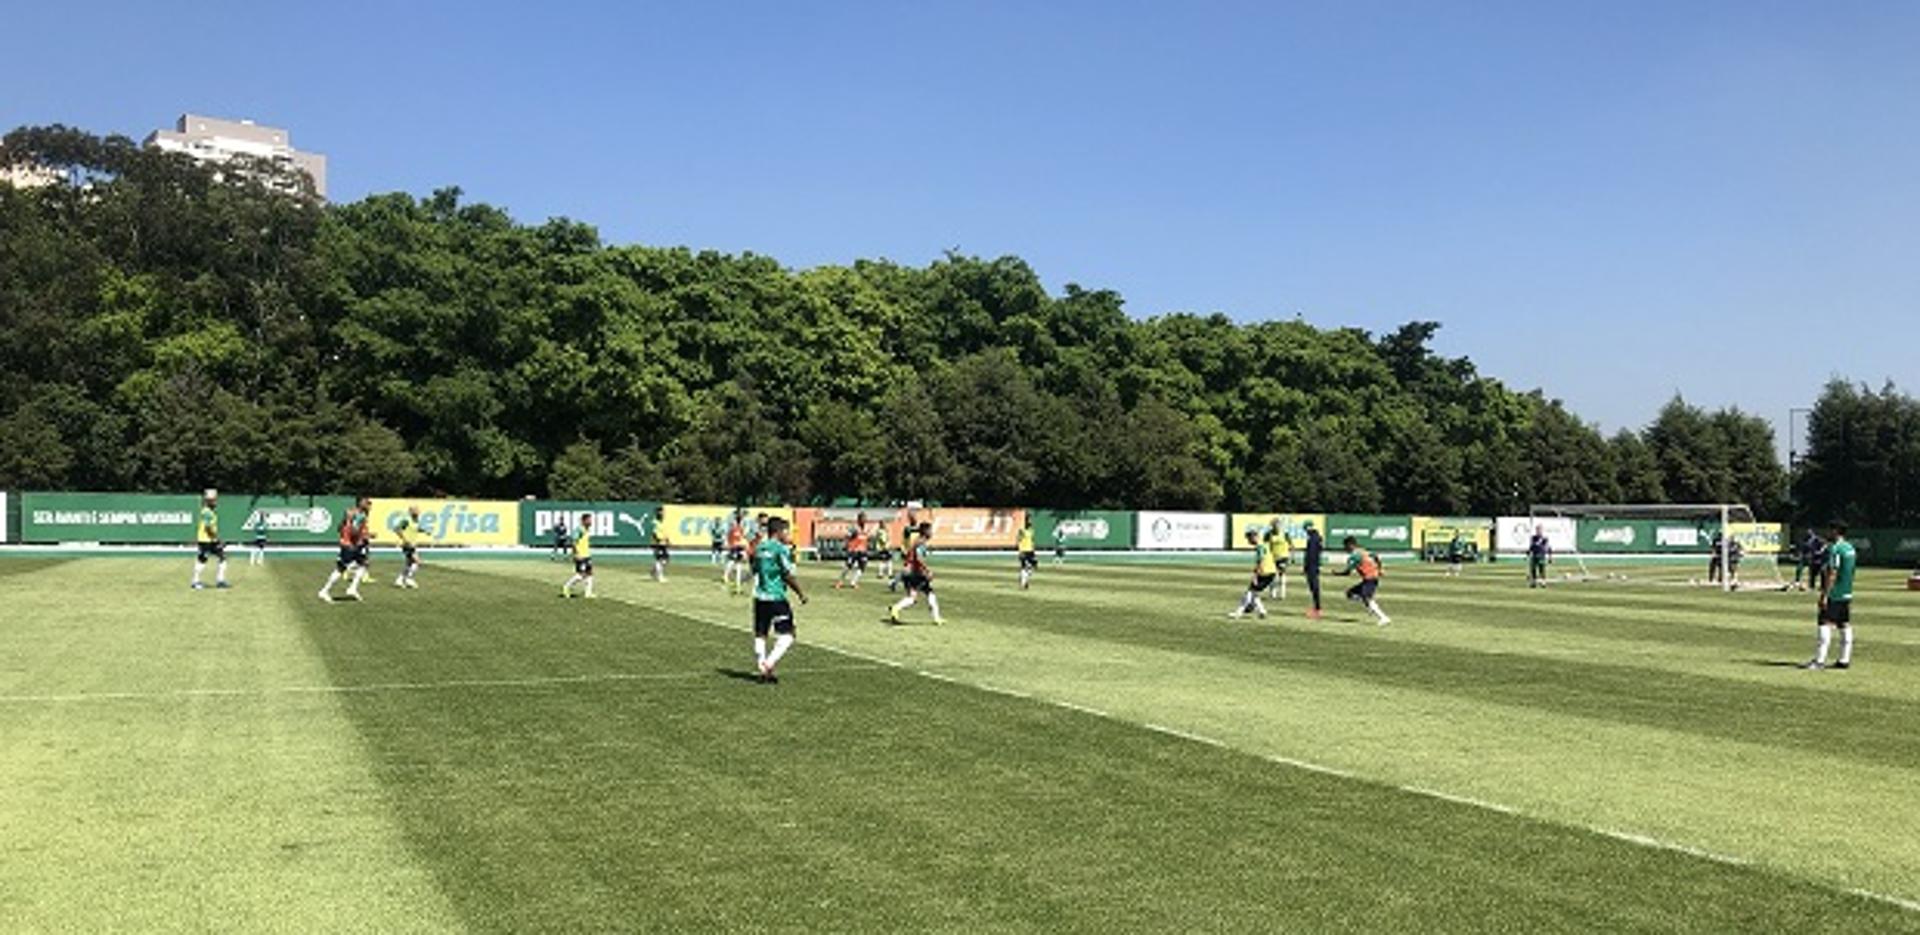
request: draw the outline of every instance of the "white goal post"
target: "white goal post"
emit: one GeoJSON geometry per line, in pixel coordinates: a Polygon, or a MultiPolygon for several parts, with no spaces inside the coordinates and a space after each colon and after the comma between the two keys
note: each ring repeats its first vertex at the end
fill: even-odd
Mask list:
{"type": "Polygon", "coordinates": [[[1529,510],[1528,523],[1533,529],[1553,526],[1558,534],[1554,550],[1559,560],[1571,559],[1580,571],[1561,577],[1579,580],[1639,580],[1713,587],[1729,592],[1741,589],[1781,589],[1787,586],[1780,573],[1779,557],[1786,543],[1783,526],[1760,522],[1749,505],[1741,503],[1707,503],[1699,504],[1535,504],[1529,510]],[[1703,576],[1693,563],[1704,559],[1707,566],[1703,576]]]}

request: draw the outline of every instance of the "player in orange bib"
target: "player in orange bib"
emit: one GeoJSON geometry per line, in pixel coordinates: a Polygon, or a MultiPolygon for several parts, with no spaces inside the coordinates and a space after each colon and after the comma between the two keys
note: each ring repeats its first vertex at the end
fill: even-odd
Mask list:
{"type": "Polygon", "coordinates": [[[834,586],[836,590],[846,587],[857,589],[861,578],[867,567],[869,544],[868,520],[863,512],[857,518],[847,541],[844,567],[840,576],[834,586]]]}
{"type": "Polygon", "coordinates": [[[1361,580],[1346,591],[1346,597],[1350,600],[1361,602],[1375,618],[1378,626],[1385,626],[1391,622],[1389,617],[1379,606],[1376,597],[1382,571],[1382,566],[1377,556],[1358,546],[1356,538],[1349,536],[1342,542],[1349,555],[1347,566],[1338,573],[1345,575],[1357,573],[1361,580]]]}

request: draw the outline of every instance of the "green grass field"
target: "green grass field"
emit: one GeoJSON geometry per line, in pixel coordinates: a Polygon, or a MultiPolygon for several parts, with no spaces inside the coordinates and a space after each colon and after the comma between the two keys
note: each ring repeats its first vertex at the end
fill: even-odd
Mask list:
{"type": "Polygon", "coordinates": [[[706,562],[682,560],[662,587],[637,563],[602,558],[598,602],[558,600],[564,566],[540,560],[433,560],[415,593],[390,587],[395,558],[379,554],[365,604],[323,605],[313,596],[330,563],[283,554],[261,570],[235,563],[233,591],[188,592],[189,557],[0,558],[0,930],[28,931],[872,930],[1023,931],[1920,931],[1920,601],[1892,572],[1864,574],[1857,667],[1844,673],[1792,669],[1811,650],[1810,598],[1599,582],[1527,591],[1514,564],[1475,567],[1457,581],[1414,566],[1392,565],[1381,598],[1396,623],[1381,630],[1335,600],[1324,622],[1300,620],[1301,588],[1266,622],[1224,620],[1244,581],[1238,564],[1044,565],[1031,592],[1016,591],[1008,562],[946,560],[938,578],[947,625],[880,626],[884,588],[833,593],[825,566],[802,568],[815,593],[778,687],[751,682],[747,600],[724,596],[706,562]]]}

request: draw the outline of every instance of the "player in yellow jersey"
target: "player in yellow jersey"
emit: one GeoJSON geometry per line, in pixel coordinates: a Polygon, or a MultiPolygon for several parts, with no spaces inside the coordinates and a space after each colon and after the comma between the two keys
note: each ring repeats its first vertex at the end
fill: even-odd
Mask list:
{"type": "Polygon", "coordinates": [[[403,557],[403,569],[393,582],[396,587],[414,589],[418,587],[416,577],[420,563],[418,552],[421,534],[420,523],[420,508],[416,505],[411,505],[406,516],[395,527],[395,532],[399,541],[403,557]]]}
{"type": "Polygon", "coordinates": [[[572,588],[575,584],[584,582],[584,596],[589,599],[595,598],[594,589],[591,540],[593,533],[593,518],[591,513],[582,513],[579,518],[580,522],[572,544],[572,556],[575,568],[574,574],[565,582],[560,597],[565,598],[573,597],[572,588]]]}
{"type": "Polygon", "coordinates": [[[1022,590],[1028,589],[1032,575],[1037,568],[1037,558],[1035,546],[1035,536],[1032,524],[1032,518],[1029,513],[1018,535],[1017,548],[1019,567],[1019,585],[1022,590]]]}
{"type": "Polygon", "coordinates": [[[201,579],[209,556],[217,559],[215,588],[226,589],[230,587],[226,578],[227,562],[224,543],[219,538],[217,506],[217,491],[209,489],[204,492],[203,502],[196,519],[195,528],[197,555],[191,586],[193,590],[205,589],[201,579]]]}
{"type": "Polygon", "coordinates": [[[1286,597],[1287,569],[1290,561],[1292,546],[1290,537],[1282,526],[1279,518],[1275,516],[1265,534],[1263,546],[1272,554],[1275,566],[1275,577],[1274,582],[1267,591],[1267,597],[1283,601],[1286,597]]]}
{"type": "Polygon", "coordinates": [[[1245,593],[1239,607],[1228,615],[1230,619],[1239,619],[1250,613],[1262,619],[1268,616],[1260,595],[1270,587],[1277,572],[1277,568],[1272,552],[1261,543],[1259,531],[1250,529],[1245,533],[1246,541],[1255,549],[1256,559],[1252,580],[1245,593]]]}

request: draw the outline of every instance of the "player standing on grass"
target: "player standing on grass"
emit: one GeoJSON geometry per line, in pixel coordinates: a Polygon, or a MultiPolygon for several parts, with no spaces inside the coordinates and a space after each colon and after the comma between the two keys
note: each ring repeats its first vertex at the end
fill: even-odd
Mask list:
{"type": "Polygon", "coordinates": [[[745,532],[742,512],[736,510],[728,526],[726,537],[727,550],[726,563],[723,569],[723,587],[737,594],[746,574],[745,557],[745,532]]]}
{"type": "Polygon", "coordinates": [[[666,583],[666,571],[671,558],[671,540],[666,530],[664,506],[657,508],[652,519],[653,579],[659,583],[666,583]]]}
{"type": "Polygon", "coordinates": [[[584,582],[584,598],[595,599],[591,543],[593,522],[591,513],[582,513],[572,544],[572,557],[574,564],[574,572],[562,586],[561,598],[573,598],[572,587],[577,583],[584,582]]]}
{"type": "Polygon", "coordinates": [[[1378,626],[1387,626],[1391,621],[1377,603],[1376,595],[1381,575],[1381,565],[1377,556],[1360,547],[1354,537],[1347,536],[1342,543],[1348,554],[1348,562],[1340,573],[1344,575],[1357,572],[1362,579],[1346,591],[1347,599],[1362,603],[1375,618],[1378,626]]]}
{"type": "Polygon", "coordinates": [[[1280,520],[1277,516],[1270,523],[1265,533],[1263,544],[1255,547],[1265,549],[1272,557],[1275,570],[1274,579],[1267,589],[1267,596],[1277,600],[1284,600],[1286,596],[1286,570],[1290,560],[1292,545],[1291,539],[1282,526],[1280,520]]]}
{"type": "Polygon", "coordinates": [[[1547,567],[1552,562],[1552,551],[1549,539],[1544,532],[1544,526],[1537,526],[1528,544],[1528,582],[1530,588],[1544,587],[1546,583],[1547,567]]]}
{"type": "Polygon", "coordinates": [[[1324,540],[1313,521],[1308,521],[1303,526],[1306,537],[1303,558],[1303,573],[1311,595],[1311,606],[1306,613],[1307,618],[1318,620],[1323,616],[1320,574],[1321,576],[1324,547],[1324,540]]]}
{"type": "Polygon", "coordinates": [[[1017,547],[1019,570],[1019,586],[1023,591],[1029,588],[1031,578],[1038,566],[1031,515],[1026,516],[1023,526],[1018,534],[1017,547]]]}
{"type": "Polygon", "coordinates": [[[1261,534],[1255,530],[1248,530],[1245,534],[1247,542],[1255,549],[1256,559],[1252,580],[1238,608],[1227,615],[1231,619],[1238,619],[1252,613],[1263,620],[1267,615],[1266,609],[1259,596],[1271,587],[1278,570],[1272,551],[1261,542],[1261,534]]]}
{"type": "Polygon", "coordinates": [[[1454,531],[1446,548],[1448,567],[1446,574],[1451,577],[1459,577],[1465,554],[1465,543],[1458,530],[1454,531]]]}
{"type": "Polygon", "coordinates": [[[906,589],[907,595],[891,607],[887,622],[898,626],[901,622],[899,615],[901,611],[913,606],[919,594],[925,593],[933,622],[937,625],[943,622],[934,590],[928,563],[929,550],[928,543],[932,530],[932,523],[924,523],[915,531],[917,535],[910,540],[911,548],[906,553],[905,568],[900,582],[906,589]]]}
{"type": "Polygon", "coordinates": [[[216,589],[226,589],[230,587],[226,579],[227,562],[224,543],[220,540],[218,528],[217,491],[208,488],[204,494],[202,506],[198,512],[195,527],[197,554],[191,585],[191,590],[201,590],[205,588],[201,579],[206,564],[210,556],[216,558],[216,589]]]}
{"type": "Polygon", "coordinates": [[[336,567],[318,593],[320,600],[333,603],[332,586],[351,571],[346,596],[356,602],[362,599],[357,588],[368,573],[371,532],[367,527],[371,500],[361,496],[346,513],[338,529],[339,550],[336,567]]]}
{"type": "Polygon", "coordinates": [[[867,567],[869,542],[866,515],[862,513],[857,517],[845,545],[845,553],[842,572],[833,587],[837,590],[847,586],[857,590],[860,579],[867,567]]]}
{"type": "Polygon", "coordinates": [[[754,555],[755,582],[754,591],[754,649],[760,680],[770,684],[779,682],[774,669],[795,641],[794,613],[786,596],[789,590],[804,604],[808,601],[796,578],[789,521],[775,516],[764,525],[765,537],[759,544],[754,555]],[[765,642],[770,630],[776,637],[770,653],[765,642]]]}
{"type": "Polygon", "coordinates": [[[1797,570],[1795,583],[1802,589],[1820,589],[1823,585],[1823,575],[1829,554],[1829,546],[1826,540],[1813,529],[1809,527],[1807,538],[1801,548],[1801,564],[1797,570]],[[1804,584],[1800,584],[1802,571],[1806,575],[1804,584]]]}
{"type": "Polygon", "coordinates": [[[399,541],[403,558],[403,569],[394,582],[395,587],[417,589],[416,575],[420,564],[418,549],[420,530],[420,508],[416,505],[410,505],[407,516],[402,518],[394,530],[399,541]]]}
{"type": "Polygon", "coordinates": [[[1826,661],[1835,627],[1841,631],[1841,646],[1838,659],[1831,667],[1835,669],[1850,669],[1854,643],[1854,631],[1851,625],[1851,612],[1857,556],[1854,545],[1845,538],[1846,526],[1838,521],[1831,524],[1818,612],[1816,654],[1812,659],[1802,665],[1803,669],[1818,670],[1828,668],[1826,661]]]}
{"type": "Polygon", "coordinates": [[[726,525],[725,516],[715,516],[709,524],[710,530],[710,564],[717,566],[722,565],[724,556],[724,544],[726,525]]]}
{"type": "Polygon", "coordinates": [[[1708,582],[1711,584],[1720,582],[1724,576],[1723,551],[1724,536],[1722,532],[1714,532],[1710,542],[1710,555],[1708,573],[1708,582]]]}
{"type": "Polygon", "coordinates": [[[249,566],[264,565],[266,547],[268,542],[268,533],[266,517],[264,511],[256,511],[254,518],[255,522],[252,543],[249,553],[249,566]]]}
{"type": "Polygon", "coordinates": [[[1054,552],[1053,565],[1065,565],[1066,557],[1066,549],[1067,535],[1065,523],[1056,522],[1053,535],[1054,543],[1054,552]]]}

